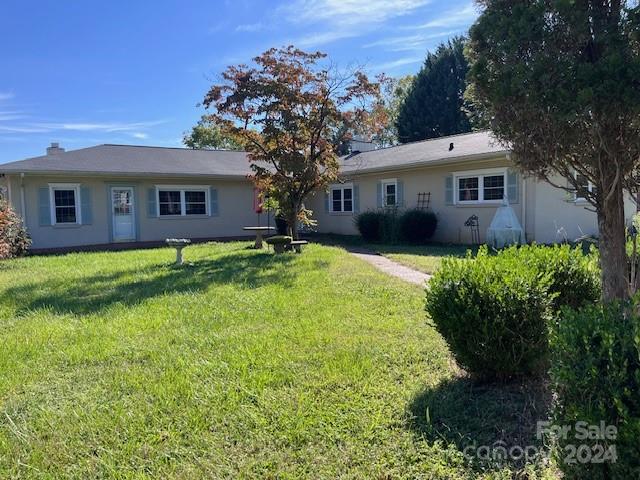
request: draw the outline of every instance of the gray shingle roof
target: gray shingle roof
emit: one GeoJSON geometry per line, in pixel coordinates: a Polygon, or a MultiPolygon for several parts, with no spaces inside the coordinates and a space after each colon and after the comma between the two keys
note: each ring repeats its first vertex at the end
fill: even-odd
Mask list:
{"type": "MultiPolygon", "coordinates": [[[[219,151],[141,146],[115,145],[107,144],[45,156],[41,156],[0,165],[0,173],[60,173],[106,175],[131,175],[187,176],[198,175],[241,178],[251,173],[247,153],[238,151],[219,151]]],[[[488,131],[439,138],[349,155],[340,159],[342,172],[350,174],[443,163],[468,159],[495,156],[506,153],[508,149],[498,143],[488,131]],[[450,152],[449,147],[452,142],[455,147],[450,152]]]]}
{"type": "Polygon", "coordinates": [[[45,156],[41,156],[0,165],[0,173],[24,172],[93,174],[104,175],[141,175],[145,174],[181,176],[203,175],[229,177],[243,177],[250,173],[249,163],[246,152],[197,150],[182,148],[173,148],[115,145],[107,144],[45,156]]]}
{"type": "Polygon", "coordinates": [[[467,134],[463,134],[416,142],[354,154],[341,158],[341,168],[344,173],[364,173],[368,171],[389,170],[414,166],[445,163],[478,157],[499,156],[510,151],[496,141],[489,131],[481,131],[467,134]],[[451,142],[454,149],[449,150],[451,142]]]}

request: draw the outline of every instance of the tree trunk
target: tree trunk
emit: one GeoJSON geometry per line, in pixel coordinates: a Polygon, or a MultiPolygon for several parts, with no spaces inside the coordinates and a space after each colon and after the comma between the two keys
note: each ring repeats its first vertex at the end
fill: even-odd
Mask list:
{"type": "Polygon", "coordinates": [[[297,228],[297,218],[298,214],[296,209],[294,209],[292,215],[291,213],[288,219],[287,219],[289,234],[294,240],[297,240],[298,235],[297,228]]]}
{"type": "MultiPolygon", "coordinates": [[[[620,299],[627,299],[629,295],[629,281],[626,248],[626,241],[624,207],[624,195],[622,187],[618,181],[618,185],[608,202],[603,200],[597,214],[600,238],[599,245],[603,294],[603,301],[609,301],[620,299]]],[[[608,192],[604,190],[601,194],[605,198],[608,192]]]]}

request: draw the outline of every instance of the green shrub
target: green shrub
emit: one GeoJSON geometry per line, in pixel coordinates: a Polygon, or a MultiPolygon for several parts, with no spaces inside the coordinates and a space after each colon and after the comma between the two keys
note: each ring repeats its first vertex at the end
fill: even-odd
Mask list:
{"type": "Polygon", "coordinates": [[[616,304],[608,306],[589,306],[579,311],[564,309],[559,320],[551,324],[549,336],[551,359],[551,380],[556,399],[553,411],[553,424],[557,426],[566,425],[572,427],[567,438],[559,437],[556,452],[558,464],[567,479],[623,479],[640,478],[640,318],[622,305],[616,304]],[[606,453],[611,446],[615,446],[617,457],[616,463],[567,463],[570,446],[587,445],[590,453],[603,448],[606,453]],[[576,422],[586,422],[590,425],[599,425],[601,421],[617,428],[617,438],[613,440],[603,439],[593,440],[578,438],[580,432],[575,429],[576,422]]]}
{"type": "Polygon", "coordinates": [[[399,231],[401,239],[410,243],[419,244],[426,243],[434,234],[437,224],[437,218],[434,212],[417,209],[411,209],[403,213],[399,219],[399,231]]]}
{"type": "Polygon", "coordinates": [[[401,239],[399,231],[399,215],[397,209],[394,208],[390,209],[381,210],[381,231],[380,236],[383,243],[391,244],[396,243],[401,239]]]}
{"type": "Polygon", "coordinates": [[[502,258],[511,258],[515,261],[528,265],[538,270],[542,274],[546,273],[550,274],[551,283],[548,291],[554,296],[553,303],[554,310],[558,311],[563,305],[576,308],[599,301],[601,297],[601,282],[597,255],[585,254],[581,248],[566,245],[543,246],[532,244],[534,245],[515,246],[502,250],[498,255],[502,258]]]}
{"type": "Polygon", "coordinates": [[[381,234],[382,230],[381,226],[382,220],[382,212],[372,211],[367,211],[357,215],[355,221],[357,229],[364,240],[370,242],[377,242],[381,240],[381,234]]]}
{"type": "Polygon", "coordinates": [[[445,258],[441,267],[429,282],[427,290],[426,310],[438,330],[444,337],[457,361],[468,373],[486,380],[500,379],[541,373],[546,366],[547,354],[547,323],[552,313],[552,297],[547,293],[551,282],[549,274],[541,274],[535,266],[520,263],[514,256],[491,256],[484,247],[475,259],[445,258]]]}
{"type": "Polygon", "coordinates": [[[357,229],[364,240],[369,242],[396,243],[399,237],[398,228],[399,223],[397,211],[394,209],[388,210],[383,209],[376,211],[367,211],[358,215],[355,220],[357,229]]]}
{"type": "Polygon", "coordinates": [[[31,242],[21,218],[11,207],[6,201],[0,199],[0,259],[6,259],[24,255],[30,247],[31,242]]]}

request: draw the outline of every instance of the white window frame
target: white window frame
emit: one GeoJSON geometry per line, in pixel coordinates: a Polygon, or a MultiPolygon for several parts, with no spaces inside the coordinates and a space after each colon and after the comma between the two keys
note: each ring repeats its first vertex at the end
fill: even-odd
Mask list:
{"type": "Polygon", "coordinates": [[[392,179],[381,179],[382,189],[382,207],[398,207],[398,190],[397,177],[392,179]],[[395,199],[395,204],[391,205],[387,203],[387,186],[393,185],[395,193],[394,195],[395,199]]]}
{"type": "Polygon", "coordinates": [[[210,216],[209,186],[197,185],[156,185],[156,214],[158,218],[181,218],[185,217],[192,218],[199,218],[207,216],[210,216]],[[179,191],[180,195],[181,213],[178,215],[160,215],[160,200],[159,195],[160,191],[179,191]],[[205,214],[199,214],[187,215],[186,208],[185,191],[196,191],[205,193],[205,214]]]}
{"type": "Polygon", "coordinates": [[[337,214],[341,213],[348,214],[353,214],[354,210],[354,190],[353,183],[346,183],[344,184],[335,184],[330,186],[329,211],[337,214]],[[341,191],[341,206],[342,210],[338,211],[334,210],[333,201],[333,192],[336,190],[341,191]],[[352,207],[350,211],[345,211],[344,206],[345,199],[344,198],[344,189],[350,189],[352,197],[351,198],[352,207]]]}
{"type": "Polygon", "coordinates": [[[454,205],[461,205],[496,204],[501,204],[507,196],[507,168],[493,169],[489,169],[469,171],[453,172],[452,174],[454,178],[454,205]],[[504,178],[503,183],[503,199],[485,200],[484,197],[484,177],[491,176],[500,176],[501,174],[504,178]],[[460,189],[459,186],[459,180],[465,178],[473,178],[478,177],[478,200],[459,200],[460,189]]]}
{"type": "MultiPolygon", "coordinates": [[[[574,202],[579,204],[588,202],[586,198],[584,197],[579,197],[578,194],[578,190],[576,189],[573,193],[573,198],[574,202]]],[[[595,188],[593,184],[590,180],[587,179],[587,190],[589,193],[593,193],[594,188],[595,188]]],[[[578,172],[574,171],[574,178],[577,184],[577,182],[578,172]]]]}
{"type": "Polygon", "coordinates": [[[81,211],[80,184],[74,183],[49,183],[50,207],[51,225],[82,225],[81,211]],[[74,190],[74,199],[76,215],[76,222],[66,222],[58,223],[56,220],[56,213],[55,196],[54,192],[57,190],[74,190]]]}

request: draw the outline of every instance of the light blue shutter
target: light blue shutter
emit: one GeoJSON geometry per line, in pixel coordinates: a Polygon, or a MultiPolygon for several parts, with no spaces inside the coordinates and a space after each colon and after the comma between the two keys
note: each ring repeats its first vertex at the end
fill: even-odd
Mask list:
{"type": "Polygon", "coordinates": [[[453,205],[454,203],[454,196],[453,179],[453,175],[449,175],[445,177],[445,204],[448,205],[453,205]]]}
{"type": "Polygon", "coordinates": [[[397,196],[396,203],[398,207],[403,207],[404,205],[404,185],[403,181],[399,180],[397,180],[396,186],[397,192],[397,196]]]}
{"type": "Polygon", "coordinates": [[[92,215],[92,192],[90,187],[81,187],[80,191],[81,211],[81,216],[82,224],[88,225],[92,224],[93,220],[92,215]]]}
{"type": "Polygon", "coordinates": [[[352,192],[353,200],[353,212],[355,213],[359,213],[360,209],[359,194],[359,186],[354,184],[352,192]]]}
{"type": "Polygon", "coordinates": [[[383,185],[381,181],[378,181],[377,186],[377,207],[381,209],[384,205],[383,204],[383,185]]]}
{"type": "Polygon", "coordinates": [[[216,188],[210,187],[210,193],[209,197],[210,203],[210,215],[213,216],[217,216],[219,215],[219,211],[218,192],[216,188]]]}
{"type": "Polygon", "coordinates": [[[519,177],[518,172],[511,169],[509,169],[507,173],[507,197],[510,204],[517,204],[519,201],[519,177]]]}
{"type": "Polygon", "coordinates": [[[324,204],[325,212],[330,212],[330,207],[329,192],[325,191],[324,194],[324,204]]]}
{"type": "Polygon", "coordinates": [[[47,226],[51,225],[51,216],[50,195],[48,187],[40,187],[38,190],[39,214],[39,225],[43,226],[47,226]]]}
{"type": "Polygon", "coordinates": [[[157,217],[156,194],[156,188],[149,188],[147,192],[147,216],[151,218],[157,217]]]}

